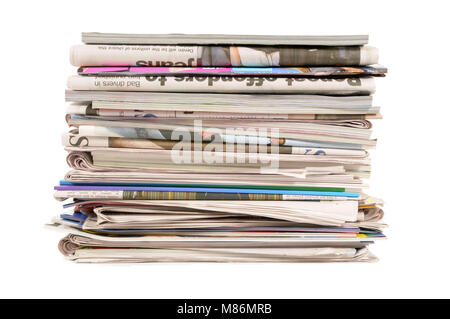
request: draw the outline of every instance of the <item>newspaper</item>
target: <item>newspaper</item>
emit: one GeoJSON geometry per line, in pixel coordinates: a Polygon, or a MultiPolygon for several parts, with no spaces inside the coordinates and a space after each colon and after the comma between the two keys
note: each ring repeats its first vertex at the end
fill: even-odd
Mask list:
{"type": "MultiPolygon", "coordinates": [[[[263,155],[258,155],[254,157],[232,156],[233,161],[238,158],[245,161],[246,165],[236,163],[217,165],[203,161],[197,164],[174,163],[170,151],[157,151],[157,153],[142,149],[138,151],[131,149],[94,148],[87,150],[83,148],[67,147],[68,154],[66,159],[69,166],[74,169],[95,172],[146,172],[151,173],[164,171],[168,173],[188,174],[204,172],[203,179],[207,178],[207,174],[249,174],[267,176],[266,174],[287,176],[302,179],[312,173],[319,174],[326,174],[330,172],[346,173],[355,177],[366,178],[370,176],[370,159],[324,158],[318,156],[305,156],[298,158],[289,158],[294,161],[281,161],[279,156],[263,155]],[[277,170],[261,170],[261,168],[273,163],[279,163],[277,170]]],[[[218,159],[227,158],[227,154],[219,153],[218,159]]],[[[194,153],[187,153],[192,161],[194,153]]]]}
{"type": "MultiPolygon", "coordinates": [[[[373,262],[378,260],[365,248],[358,249],[350,248],[336,248],[332,247],[320,248],[283,248],[279,249],[259,248],[255,250],[235,248],[231,249],[208,248],[186,249],[171,249],[113,248],[81,249],[82,247],[75,247],[66,252],[61,249],[69,260],[80,263],[130,263],[153,262],[266,262],[274,262],[278,263],[285,262],[368,262],[373,262]]],[[[68,244],[60,243],[60,246],[68,244]]]]}
{"type": "MultiPolygon", "coordinates": [[[[122,247],[145,248],[218,248],[223,247],[258,248],[271,247],[271,248],[294,247],[320,247],[363,248],[366,244],[360,241],[357,237],[339,238],[338,242],[331,240],[330,238],[321,240],[317,239],[312,240],[308,240],[307,236],[301,237],[297,240],[286,237],[251,237],[237,236],[233,237],[227,236],[216,236],[213,238],[205,236],[185,236],[181,239],[176,236],[142,236],[138,237],[134,236],[110,237],[96,235],[91,233],[83,232],[67,227],[66,229],[71,233],[64,238],[70,242],[81,246],[100,247],[122,247]]],[[[61,225],[51,225],[54,227],[64,227],[61,225]]],[[[68,248],[64,243],[62,249],[68,248]]]]}
{"type": "Polygon", "coordinates": [[[336,76],[384,76],[387,71],[385,67],[378,65],[370,66],[333,66],[325,67],[321,66],[315,67],[297,67],[293,68],[283,67],[260,67],[256,68],[238,67],[142,67],[120,66],[103,66],[99,67],[91,66],[82,66],[77,71],[79,75],[94,76],[120,76],[124,75],[129,76],[174,75],[205,75],[212,76],[217,75],[221,76],[232,75],[289,76],[313,77],[336,76]]]}
{"type": "MultiPolygon", "coordinates": [[[[254,94],[231,94],[209,93],[175,92],[143,92],[121,91],[99,91],[93,90],[81,91],[65,90],[65,98],[67,102],[89,102],[95,101],[102,102],[128,102],[120,104],[125,105],[128,103],[142,103],[142,105],[151,105],[155,106],[162,105],[173,107],[177,105],[194,106],[203,106],[207,105],[224,106],[235,106],[240,108],[247,107],[257,107],[264,106],[272,108],[275,106],[279,107],[288,106],[301,108],[310,107],[343,108],[354,107],[368,108],[372,106],[372,96],[340,96],[338,97],[332,96],[298,94],[290,94],[286,95],[274,94],[266,94],[262,95],[254,94]]],[[[224,107],[218,107],[219,110],[224,107]]]]}
{"type": "MultiPolygon", "coordinates": [[[[195,172],[164,171],[155,169],[151,171],[142,170],[138,171],[131,169],[118,169],[103,167],[95,167],[86,153],[78,152],[71,152],[68,157],[69,166],[73,167],[78,169],[71,170],[65,175],[64,180],[70,183],[98,183],[107,180],[113,183],[149,184],[192,185],[217,185],[221,186],[232,185],[250,185],[294,187],[335,187],[350,191],[356,191],[367,187],[360,179],[350,174],[346,174],[343,166],[338,166],[328,167],[318,172],[314,172],[313,168],[305,168],[301,175],[299,170],[296,171],[297,174],[254,174],[246,173],[240,174],[213,172],[208,174],[195,172]]],[[[305,196],[305,200],[311,198],[305,196]]]]}
{"type": "MultiPolygon", "coordinates": [[[[192,119],[177,119],[151,118],[145,121],[137,120],[118,121],[112,120],[108,120],[102,117],[95,118],[95,117],[72,116],[66,121],[71,125],[78,126],[82,125],[93,126],[138,128],[145,128],[163,130],[173,130],[195,132],[202,134],[209,131],[209,135],[221,131],[225,134],[229,134],[259,136],[274,136],[277,130],[280,134],[287,133],[313,134],[316,135],[343,137],[359,139],[370,139],[372,131],[365,126],[359,126],[352,122],[340,121],[335,125],[323,120],[311,121],[285,121],[263,120],[250,120],[242,121],[236,120],[192,119]],[[269,131],[274,131],[271,135],[269,131]]],[[[140,133],[135,136],[122,136],[125,137],[146,138],[145,134],[140,133]]]]}
{"type": "Polygon", "coordinates": [[[168,150],[135,149],[119,148],[87,148],[67,147],[68,151],[76,154],[69,154],[68,162],[71,167],[77,169],[83,169],[95,171],[100,170],[129,169],[153,171],[167,170],[167,172],[194,173],[203,172],[204,174],[223,173],[238,174],[242,173],[253,174],[264,174],[269,173],[304,177],[306,172],[310,169],[326,172],[336,167],[343,167],[346,173],[363,178],[369,177],[371,168],[369,158],[333,156],[299,155],[254,153],[207,152],[179,150],[175,152],[168,150]]]}
{"type": "Polygon", "coordinates": [[[219,141],[227,143],[254,144],[266,144],[258,142],[269,138],[306,140],[313,142],[356,144],[370,146],[376,146],[376,140],[370,140],[371,130],[360,128],[333,126],[306,123],[297,127],[293,124],[280,122],[245,126],[245,124],[233,123],[226,125],[208,126],[217,122],[201,121],[200,120],[188,121],[183,125],[174,124],[169,121],[110,121],[76,117],[68,120],[69,125],[79,126],[79,133],[88,136],[105,136],[131,138],[139,138],[181,140],[187,141],[188,137],[192,141],[219,141]],[[253,138],[253,142],[248,140],[253,138]]]}
{"type": "Polygon", "coordinates": [[[330,95],[369,95],[375,93],[375,82],[373,77],[355,78],[324,78],[316,79],[308,78],[288,77],[278,78],[235,76],[200,76],[196,75],[188,76],[179,75],[167,77],[168,76],[155,76],[137,77],[133,76],[99,77],[90,77],[75,75],[68,78],[67,87],[72,90],[134,91],[161,92],[203,92],[208,93],[212,92],[227,93],[274,93],[278,94],[285,93],[317,94],[330,95]]]}
{"type": "MultiPolygon", "coordinates": [[[[170,140],[165,140],[138,138],[130,138],[99,136],[91,136],[79,134],[65,133],[62,136],[62,144],[66,147],[71,147],[75,146],[88,148],[89,147],[129,148],[138,149],[172,150],[175,146],[181,146],[187,149],[193,149],[197,146],[192,142],[182,142],[170,140]]],[[[368,152],[361,150],[338,149],[326,148],[300,147],[287,146],[277,146],[276,151],[280,154],[320,154],[323,156],[355,156],[366,157],[368,152]]],[[[264,145],[264,147],[260,144],[253,145],[243,144],[245,145],[234,144],[230,146],[222,144],[221,148],[228,152],[263,153],[263,152],[272,153],[272,149],[270,145],[264,145]]],[[[201,142],[201,150],[207,150],[209,143],[201,142]]]]}
{"type": "MultiPolygon", "coordinates": [[[[256,113],[226,112],[185,111],[167,110],[152,110],[101,108],[97,102],[90,104],[85,104],[73,103],[68,105],[66,109],[66,119],[76,116],[95,119],[116,120],[132,120],[139,121],[166,120],[171,119],[172,123],[184,124],[195,119],[204,120],[208,120],[212,123],[226,123],[232,121],[243,122],[244,120],[250,122],[259,120],[263,120],[275,122],[280,121],[296,121],[300,123],[310,123],[323,124],[346,127],[364,128],[369,129],[373,126],[367,119],[374,118],[378,114],[366,114],[353,116],[349,114],[345,115],[331,114],[316,114],[323,113],[323,109],[312,109],[310,114],[256,113]],[[95,103],[96,109],[92,108],[95,103]]],[[[371,112],[375,109],[367,109],[367,112],[371,112]]]]}
{"type": "Polygon", "coordinates": [[[258,35],[202,34],[132,34],[112,33],[82,32],[82,42],[86,43],[123,44],[202,44],[206,45],[223,44],[260,45],[319,45],[323,46],[350,45],[363,45],[368,43],[368,35],[258,35]]]}
{"type": "MultiPolygon", "coordinates": [[[[220,193],[196,192],[156,191],[112,191],[66,190],[57,190],[53,196],[58,200],[64,200],[70,198],[76,198],[79,200],[112,200],[116,199],[123,200],[194,200],[234,200],[245,201],[249,200],[266,201],[302,201],[339,200],[344,201],[344,197],[336,196],[306,195],[266,194],[250,193],[220,193]]],[[[230,226],[230,224],[215,224],[214,227],[219,227],[230,226]]],[[[135,220],[135,216],[125,215],[126,218],[130,216],[135,220]]],[[[250,225],[246,223],[246,227],[250,225]]],[[[124,228],[132,228],[127,226],[124,228]]],[[[250,224],[253,226],[256,224],[250,224]]]]}
{"type": "MultiPolygon", "coordinates": [[[[295,203],[289,197],[278,199],[245,199],[241,201],[234,199],[221,199],[219,193],[217,198],[203,199],[199,197],[185,201],[181,196],[172,198],[158,197],[156,193],[145,198],[132,199],[145,202],[138,207],[133,205],[128,206],[124,205],[119,206],[105,204],[93,209],[93,213],[88,216],[83,224],[83,230],[116,230],[120,229],[133,230],[149,230],[156,229],[166,231],[176,231],[176,229],[206,230],[218,227],[227,227],[237,231],[247,228],[272,229],[279,227],[298,227],[302,225],[310,225],[357,228],[361,227],[378,231],[387,226],[380,222],[383,217],[383,210],[379,207],[357,210],[356,218],[352,215],[345,215],[345,211],[354,212],[359,203],[355,200],[341,200],[329,199],[324,201],[314,200],[306,200],[295,203]],[[260,209],[261,204],[271,207],[277,206],[281,209],[271,214],[260,209]],[[235,210],[239,208],[247,213],[239,214],[235,210]],[[184,203],[193,203],[192,207],[186,208],[184,203]],[[173,206],[165,206],[168,198],[173,206]],[[208,210],[209,205],[216,210],[208,210]],[[197,209],[195,203],[200,203],[197,209]],[[332,208],[329,212],[326,208],[332,208]]],[[[104,198],[98,194],[96,200],[115,200],[112,198],[104,198]]],[[[64,191],[56,191],[60,195],[65,196],[64,191]]]]}
{"type": "Polygon", "coordinates": [[[291,66],[295,67],[304,66],[346,66],[369,65],[378,63],[378,50],[372,46],[324,47],[272,47],[214,46],[197,46],[143,45],[76,45],[71,48],[70,57],[71,64],[75,66],[129,66],[152,67],[225,67],[229,66],[238,67],[268,67],[291,66]]]}
{"type": "MultiPolygon", "coordinates": [[[[232,130],[220,132],[216,129],[212,135],[209,129],[200,131],[193,128],[186,127],[186,129],[179,127],[176,129],[162,129],[157,126],[144,127],[150,123],[143,122],[141,127],[125,126],[123,122],[118,122],[110,123],[110,127],[104,121],[92,120],[83,120],[69,119],[70,125],[77,126],[69,132],[78,136],[72,137],[69,143],[73,146],[85,145],[90,142],[84,136],[95,137],[113,137],[131,139],[141,139],[141,141],[135,141],[137,146],[139,145],[144,146],[142,139],[153,140],[157,140],[178,141],[183,143],[195,141],[198,143],[222,143],[226,144],[230,147],[235,144],[242,144],[275,146],[307,148],[358,150],[375,146],[377,140],[369,140],[351,139],[343,137],[329,137],[317,135],[288,132],[280,136],[278,132],[268,132],[249,130],[246,132],[239,130],[232,130]]],[[[325,149],[318,154],[327,154],[325,149]]],[[[115,140],[118,142],[124,141],[122,140],[115,140]]]]}

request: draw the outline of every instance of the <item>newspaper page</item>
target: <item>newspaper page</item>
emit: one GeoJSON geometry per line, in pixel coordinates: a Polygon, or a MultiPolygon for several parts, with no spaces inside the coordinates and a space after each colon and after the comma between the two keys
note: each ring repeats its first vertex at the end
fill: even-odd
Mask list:
{"type": "Polygon", "coordinates": [[[157,67],[166,67],[235,66],[254,67],[299,66],[344,66],[367,65],[378,63],[378,50],[374,47],[369,46],[327,47],[255,47],[233,46],[182,46],[160,45],[76,45],[71,47],[70,56],[71,64],[75,66],[134,66],[157,67]]]}
{"type": "Polygon", "coordinates": [[[132,91],[179,92],[195,92],[244,93],[292,93],[315,94],[338,95],[368,95],[375,92],[375,83],[374,78],[370,77],[360,78],[323,78],[317,79],[309,78],[287,77],[280,78],[276,77],[218,76],[181,75],[166,77],[168,76],[155,76],[137,77],[133,76],[99,77],[90,77],[76,75],[69,77],[67,84],[68,88],[74,90],[132,91]]]}

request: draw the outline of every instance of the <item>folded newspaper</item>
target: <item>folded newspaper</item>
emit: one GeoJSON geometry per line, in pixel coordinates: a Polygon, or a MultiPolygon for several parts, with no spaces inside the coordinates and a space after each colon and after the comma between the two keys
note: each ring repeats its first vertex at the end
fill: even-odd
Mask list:
{"type": "Polygon", "coordinates": [[[340,45],[344,46],[355,45],[363,45],[368,43],[368,35],[241,35],[219,34],[130,34],[112,33],[82,32],[82,42],[89,44],[97,43],[112,44],[173,44],[201,44],[205,45],[222,44],[240,44],[264,46],[265,45],[272,45],[276,46],[283,45],[312,45],[333,46],[340,45]]]}
{"type": "Polygon", "coordinates": [[[308,47],[291,46],[283,47],[239,46],[184,46],[162,45],[76,45],[71,48],[70,57],[71,64],[75,66],[129,66],[152,67],[220,67],[232,66],[237,67],[246,67],[329,66],[364,66],[378,63],[378,50],[370,46],[364,46],[308,47]]]}
{"type": "Polygon", "coordinates": [[[62,212],[47,226],[66,234],[59,243],[59,250],[70,261],[88,263],[184,262],[363,262],[378,260],[367,248],[377,241],[384,239],[383,200],[367,195],[371,167],[370,154],[378,142],[372,135],[372,120],[381,118],[380,108],[372,103],[376,77],[384,77],[388,70],[378,63],[378,49],[367,45],[368,36],[258,36],[236,35],[170,35],[82,33],[83,44],[71,47],[70,62],[79,69],[68,80],[65,94],[67,131],[62,134],[61,142],[67,153],[66,161],[70,169],[54,188],[54,197],[62,203],[62,212]]]}

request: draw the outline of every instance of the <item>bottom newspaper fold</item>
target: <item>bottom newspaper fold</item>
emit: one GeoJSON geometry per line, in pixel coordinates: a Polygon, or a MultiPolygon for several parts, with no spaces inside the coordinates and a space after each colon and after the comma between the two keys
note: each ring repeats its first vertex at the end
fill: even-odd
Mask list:
{"type": "Polygon", "coordinates": [[[98,246],[98,242],[87,240],[84,244],[80,244],[76,237],[70,234],[61,240],[59,244],[59,248],[62,254],[72,261],[90,263],[99,263],[114,262],[118,263],[129,262],[239,262],[315,262],[362,261],[377,261],[376,257],[372,255],[366,247],[361,248],[331,247],[293,247],[271,248],[264,247],[250,248],[229,247],[227,248],[175,248],[169,248],[133,247],[137,242],[127,242],[128,247],[122,247],[117,243],[101,243],[102,246],[98,246]]]}

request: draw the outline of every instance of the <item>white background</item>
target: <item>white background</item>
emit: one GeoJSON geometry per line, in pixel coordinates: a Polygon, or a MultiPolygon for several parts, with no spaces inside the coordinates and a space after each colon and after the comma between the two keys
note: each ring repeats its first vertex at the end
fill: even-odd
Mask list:
{"type": "Polygon", "coordinates": [[[449,90],[449,12],[445,1],[230,1],[57,1],[1,2],[1,71],[1,142],[0,297],[134,297],[183,298],[228,297],[265,298],[371,297],[380,298],[403,297],[450,297],[448,228],[450,219],[449,198],[448,124],[450,119],[449,90]],[[389,240],[371,247],[381,261],[373,264],[212,264],[82,265],[66,261],[57,250],[57,243],[62,234],[46,230],[43,225],[60,212],[60,204],[54,200],[52,187],[66,173],[65,154],[60,143],[60,135],[65,129],[64,93],[66,77],[76,71],[69,63],[69,45],[81,43],[81,31],[153,33],[308,34],[370,34],[370,43],[380,49],[380,62],[389,68],[388,78],[379,79],[375,102],[382,107],[384,119],[374,124],[379,143],[374,158],[370,194],[385,198],[389,240]]]}

